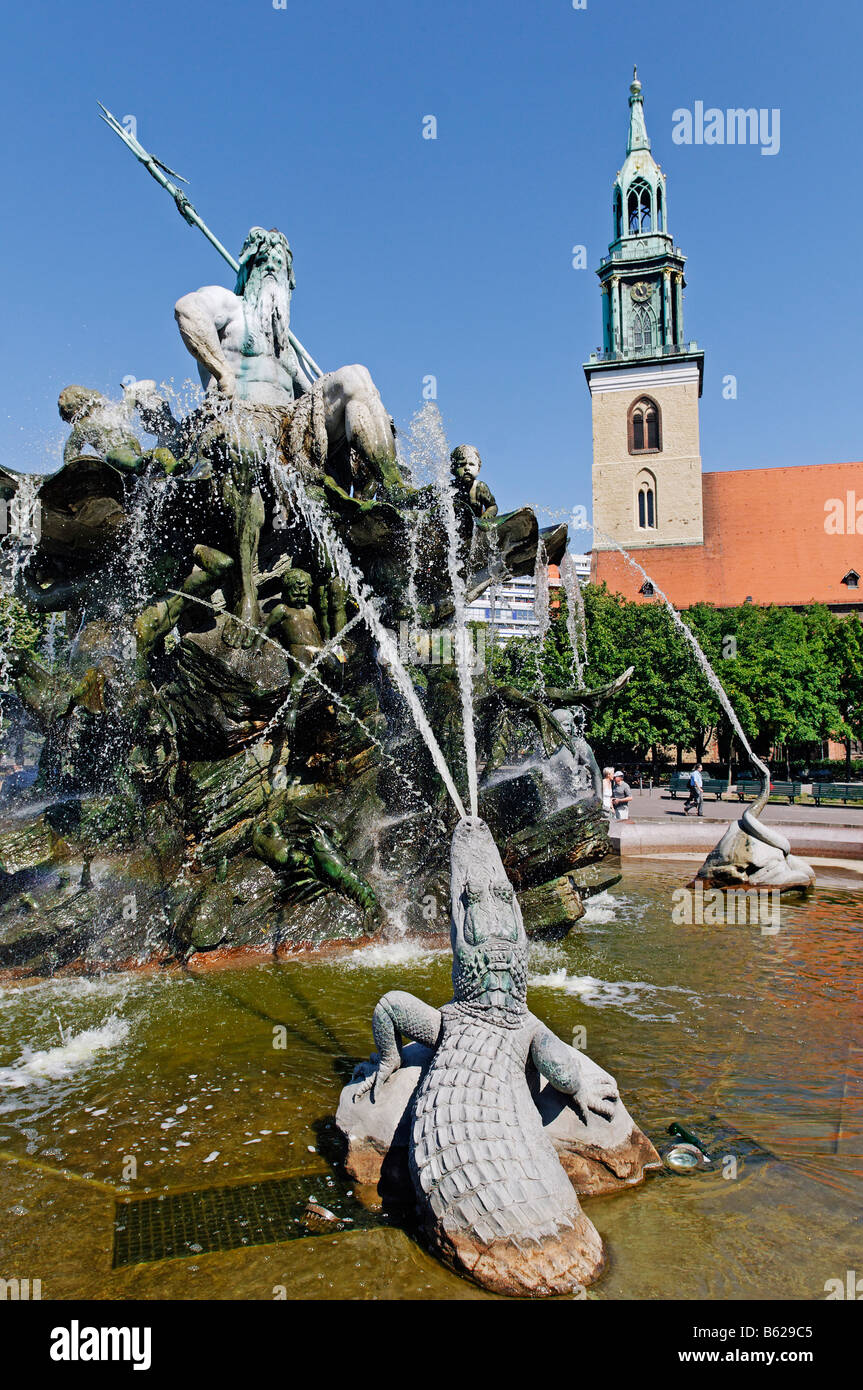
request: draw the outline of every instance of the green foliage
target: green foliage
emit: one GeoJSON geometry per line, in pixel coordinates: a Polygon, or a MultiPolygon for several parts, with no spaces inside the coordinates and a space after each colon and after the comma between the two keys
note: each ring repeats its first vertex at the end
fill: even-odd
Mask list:
{"type": "MultiPolygon", "coordinates": [[[[746,604],[723,610],[702,602],[683,613],[726,691],[749,740],[758,751],[863,735],[863,624],[857,616],[839,617],[820,604],[797,610],[746,604]]],[[[642,755],[654,744],[701,749],[715,733],[726,758],[733,738],[729,723],[698,664],[661,602],[639,604],[592,585],[584,589],[589,661],[584,676],[589,688],[600,686],[620,675],[630,665],[636,667],[631,681],[620,694],[593,713],[588,733],[597,746],[623,745],[642,755]]],[[[537,690],[539,672],[546,687],[575,685],[563,606],[540,651],[539,639],[516,639],[495,655],[493,675],[521,688],[537,690]]]]}
{"type": "MultiPolygon", "coordinates": [[[[715,610],[701,604],[686,615],[713,664],[746,731],[756,748],[766,753],[771,745],[787,747],[818,742],[830,737],[846,737],[850,733],[843,694],[847,674],[843,651],[850,638],[844,630],[850,621],[859,633],[859,620],[839,618],[822,605],[812,605],[800,611],[784,608],[760,608],[745,604],[735,609],[715,610]]],[[[719,730],[721,743],[730,733],[724,715],[719,730]]]]}
{"type": "Polygon", "coordinates": [[[0,598],[0,650],[9,659],[13,653],[36,652],[43,638],[45,629],[45,619],[43,615],[31,611],[17,598],[3,594],[0,598]]]}
{"type": "Polygon", "coordinates": [[[840,733],[840,737],[863,739],[863,622],[858,614],[854,614],[838,625],[833,633],[830,654],[836,665],[839,694],[838,701],[843,714],[845,727],[840,733]]]}

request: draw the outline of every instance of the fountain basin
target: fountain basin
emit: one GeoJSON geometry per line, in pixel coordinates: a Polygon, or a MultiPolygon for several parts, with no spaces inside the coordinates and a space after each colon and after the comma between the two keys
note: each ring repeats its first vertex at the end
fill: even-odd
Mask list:
{"type": "MultiPolygon", "coordinates": [[[[37,1271],[45,1298],[266,1299],[278,1283],[290,1297],[315,1301],[417,1298],[427,1302],[488,1299],[487,1294],[441,1265],[418,1244],[405,1210],[383,1213],[381,1196],[371,1187],[368,1226],[345,1231],[315,1235],[297,1223],[296,1238],[280,1244],[231,1246],[227,1227],[202,1255],[181,1244],[168,1259],[151,1249],[133,1263],[114,1263],[115,1227],[130,1200],[204,1193],[221,1208],[251,1185],[281,1179],[338,1214],[341,1185],[360,1196],[355,1179],[342,1180],[332,1121],[344,1081],[368,1048],[368,1019],[376,999],[398,981],[433,998],[445,996],[451,958],[438,942],[407,937],[302,959],[288,958],[192,975],[180,969],[3,987],[0,1074],[5,1080],[0,1186],[12,1272],[37,1271]],[[123,1156],[137,1157],[137,1177],[123,1182],[123,1156]],[[285,1048],[273,1049],[275,1026],[285,1027],[285,1048]]],[[[668,1122],[682,1116],[709,1145],[715,1171],[684,1178],[660,1170],[628,1197],[579,1198],[613,1256],[590,1295],[598,1300],[823,1299],[826,1275],[858,1267],[861,1187],[854,1062],[848,1056],[847,1029],[863,980],[863,894],[815,888],[806,907],[790,901],[779,938],[741,930],[733,948],[717,949],[702,932],[682,932],[669,921],[668,902],[680,876],[627,861],[621,886],[603,900],[601,930],[587,925],[560,943],[531,946],[528,1002],[565,1038],[575,1024],[586,1026],[591,1051],[617,1073],[631,1109],[659,1149],[669,1144],[668,1122]],[[742,1147],[702,1124],[708,1113],[761,1144],[761,1158],[741,1163],[736,1181],[722,1180],[722,1159],[742,1147]],[[751,1258],[758,1247],[774,1252],[767,1264],[751,1258]]]]}

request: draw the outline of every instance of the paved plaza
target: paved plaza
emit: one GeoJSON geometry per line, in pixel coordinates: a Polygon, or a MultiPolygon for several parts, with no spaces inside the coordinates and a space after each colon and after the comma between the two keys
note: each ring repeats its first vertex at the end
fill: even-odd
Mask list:
{"type": "MultiPolygon", "coordinates": [[[[789,804],[785,799],[772,799],[761,818],[770,822],[796,825],[860,827],[863,838],[863,805],[847,806],[833,804],[817,806],[813,802],[789,804]]],[[[697,819],[694,810],[684,817],[686,793],[678,793],[675,800],[666,787],[641,790],[632,784],[633,799],[630,808],[631,820],[661,820],[669,817],[692,821],[697,819]]],[[[705,819],[724,821],[738,817],[747,805],[752,806],[751,796],[742,803],[733,792],[717,802],[712,795],[705,795],[703,809],[705,819]]]]}

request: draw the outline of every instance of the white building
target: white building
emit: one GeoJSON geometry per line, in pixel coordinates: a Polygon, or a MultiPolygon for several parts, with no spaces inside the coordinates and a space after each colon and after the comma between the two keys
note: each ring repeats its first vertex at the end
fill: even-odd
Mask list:
{"type": "MultiPolygon", "coordinates": [[[[468,621],[483,622],[494,626],[496,641],[506,642],[515,637],[533,636],[540,627],[535,612],[535,583],[533,575],[510,579],[503,583],[491,586],[476,600],[468,606],[466,616],[468,621]]],[[[579,582],[583,586],[590,581],[591,554],[571,556],[579,582]]],[[[549,566],[549,595],[555,597],[561,583],[558,566],[549,566]]]]}

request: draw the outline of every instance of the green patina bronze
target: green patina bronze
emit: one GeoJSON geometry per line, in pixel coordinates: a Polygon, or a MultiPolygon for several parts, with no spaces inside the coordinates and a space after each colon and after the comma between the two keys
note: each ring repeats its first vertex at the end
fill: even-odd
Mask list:
{"type": "MultiPolygon", "coordinates": [[[[62,468],[40,485],[40,535],[15,571],[14,588],[24,604],[51,616],[60,635],[52,662],[20,651],[9,669],[19,699],[43,742],[29,830],[38,857],[0,875],[0,963],[54,970],[92,950],[99,958],[182,957],[198,950],[346,938],[377,931],[393,916],[420,932],[430,925],[421,905],[441,891],[457,805],[468,793],[464,706],[452,649],[456,609],[451,556],[436,487],[410,485],[396,454],[392,422],[365,367],[351,366],[311,382],[286,326],[294,277],[291,250],[279,231],[252,228],[239,259],[236,292],[213,285],[177,301],[177,321],[209,387],[197,406],[177,413],[152,381],[132,381],[118,403],[82,386],[65,388],[58,407],[70,430],[62,468]],[[429,651],[451,649],[445,665],[411,667],[415,706],[380,654],[382,629],[426,622],[429,651]],[[33,901],[52,924],[49,937],[16,929],[33,901]],[[448,791],[432,745],[441,751],[452,784],[448,791]]],[[[557,691],[551,701],[500,685],[485,669],[474,682],[481,799],[513,882],[528,893],[528,926],[559,934],[581,915],[581,897],[614,877],[576,879],[603,858],[609,846],[585,743],[555,711],[593,699],[590,692],[557,691]],[[517,766],[524,728],[534,729],[535,768],[517,766]]],[[[539,548],[555,564],[566,549],[565,525],[541,530],[530,508],[500,514],[473,446],[461,445],[451,461],[458,566],[468,602],[501,575],[533,573],[539,548]]],[[[159,163],[135,151],[171,192],[159,163]]]]}

